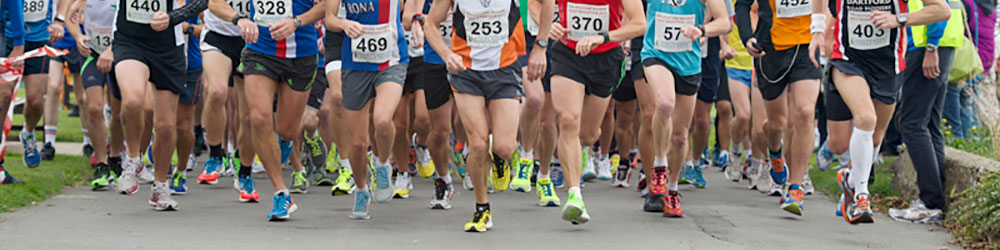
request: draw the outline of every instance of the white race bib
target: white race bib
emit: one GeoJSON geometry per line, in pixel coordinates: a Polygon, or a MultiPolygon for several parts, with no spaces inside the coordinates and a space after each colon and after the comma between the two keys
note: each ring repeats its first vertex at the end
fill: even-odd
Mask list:
{"type": "Polygon", "coordinates": [[[228,0],[227,2],[233,10],[235,10],[239,15],[244,16],[248,16],[250,13],[250,9],[249,11],[250,5],[249,0],[228,0]]]}
{"type": "Polygon", "coordinates": [[[446,19],[440,23],[439,28],[440,31],[443,37],[446,44],[450,44],[450,40],[453,33],[453,18],[454,10],[452,7],[448,12],[446,19]]]}
{"type": "Polygon", "coordinates": [[[608,5],[593,5],[568,2],[566,9],[567,14],[566,25],[569,31],[568,38],[573,41],[578,41],[584,37],[597,35],[603,32],[608,32],[609,20],[609,9],[608,5]]]}
{"type": "Polygon", "coordinates": [[[464,24],[469,47],[493,47],[502,46],[507,43],[509,32],[509,22],[508,17],[509,13],[509,9],[499,9],[495,10],[489,10],[473,13],[466,13],[464,24]]]}
{"type": "MultiPolygon", "coordinates": [[[[410,57],[419,57],[424,55],[424,50],[422,46],[418,47],[414,47],[412,46],[415,42],[415,37],[413,36],[411,31],[404,31],[404,36],[406,40],[408,43],[407,50],[408,48],[408,53],[410,57]]],[[[418,28],[420,28],[416,26],[412,27],[418,28]]]]}
{"type": "Polygon", "coordinates": [[[655,27],[654,48],[666,52],[682,52],[692,50],[692,40],[681,33],[681,28],[695,25],[696,14],[691,14],[685,15],[671,14],[660,12],[656,12],[655,21],[655,27]]]}
{"type": "Polygon", "coordinates": [[[397,40],[397,34],[390,22],[385,24],[371,25],[363,25],[364,31],[362,35],[357,38],[351,38],[351,46],[352,58],[354,62],[373,63],[383,63],[394,59],[399,60],[399,54],[397,40]]]}
{"type": "Polygon", "coordinates": [[[25,22],[35,22],[44,20],[47,16],[48,11],[49,7],[49,0],[25,0],[24,5],[24,12],[23,17],[25,22]]]}
{"type": "Polygon", "coordinates": [[[293,17],[292,6],[292,0],[254,0],[254,10],[255,8],[254,22],[261,26],[267,27],[284,19],[291,18],[293,17]]]}
{"type": "Polygon", "coordinates": [[[860,50],[869,50],[881,48],[890,45],[890,29],[877,29],[870,18],[871,12],[862,12],[848,11],[848,31],[849,47],[860,50]]]}
{"type": "Polygon", "coordinates": [[[86,29],[87,33],[91,38],[90,44],[93,49],[99,53],[103,53],[108,47],[110,47],[114,39],[112,27],[100,27],[89,25],[87,25],[86,29]]]}
{"type": "Polygon", "coordinates": [[[774,0],[776,7],[776,13],[777,17],[782,18],[787,18],[810,15],[812,12],[811,0],[774,0]]]}
{"type": "Polygon", "coordinates": [[[127,0],[126,13],[128,21],[144,24],[147,24],[151,22],[153,14],[160,11],[167,12],[167,0],[127,0]]]}

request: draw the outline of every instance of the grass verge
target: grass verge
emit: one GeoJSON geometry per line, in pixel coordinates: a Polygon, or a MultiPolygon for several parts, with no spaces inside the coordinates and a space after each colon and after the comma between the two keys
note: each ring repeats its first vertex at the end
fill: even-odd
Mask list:
{"type": "MultiPolygon", "coordinates": [[[[896,160],[898,156],[883,156],[883,163],[876,166],[875,173],[875,182],[870,183],[869,190],[873,198],[873,210],[880,212],[887,212],[888,208],[903,207],[909,206],[904,200],[898,197],[899,193],[892,189],[892,182],[895,174],[890,167],[896,160]]],[[[827,194],[834,201],[840,198],[841,192],[837,182],[837,171],[832,169],[839,164],[835,163],[826,171],[820,171],[816,168],[810,168],[809,173],[814,185],[815,189],[827,194]]],[[[810,163],[811,166],[815,166],[815,156],[810,163]]]]}
{"type": "Polygon", "coordinates": [[[64,186],[71,186],[86,185],[90,178],[92,170],[86,157],[79,156],[57,155],[53,161],[43,161],[39,168],[29,169],[23,165],[20,154],[8,154],[5,158],[4,168],[12,175],[24,181],[24,184],[6,184],[0,185],[0,212],[11,212],[15,210],[44,200],[60,192],[64,186]]]}

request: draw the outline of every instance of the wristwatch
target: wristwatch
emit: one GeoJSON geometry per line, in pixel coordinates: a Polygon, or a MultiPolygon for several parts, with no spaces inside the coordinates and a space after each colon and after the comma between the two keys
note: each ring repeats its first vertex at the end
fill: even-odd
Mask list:
{"type": "Polygon", "coordinates": [[[418,22],[422,25],[423,25],[425,21],[424,17],[421,13],[417,13],[412,16],[412,18],[411,22],[418,22]]]}
{"type": "Polygon", "coordinates": [[[65,23],[65,16],[62,14],[57,14],[55,18],[53,19],[56,21],[58,21],[62,23],[65,23]]]}
{"type": "Polygon", "coordinates": [[[603,36],[603,40],[602,44],[610,42],[610,38],[608,33],[606,32],[602,32],[598,34],[602,36],[603,36]]]}
{"type": "Polygon", "coordinates": [[[938,45],[930,44],[926,44],[925,47],[927,52],[934,52],[938,50],[938,45]]]}
{"type": "Polygon", "coordinates": [[[900,27],[906,27],[906,24],[908,20],[906,13],[900,13],[898,14],[897,15],[897,21],[900,25],[900,27]]]}
{"type": "Polygon", "coordinates": [[[704,25],[700,24],[695,26],[700,30],[702,38],[703,36],[704,38],[707,34],[706,33],[706,29],[704,25]]]}
{"type": "Polygon", "coordinates": [[[248,18],[248,16],[244,14],[240,13],[234,19],[233,17],[232,24],[234,25],[238,25],[238,21],[241,19],[246,18],[248,18]]]}
{"type": "Polygon", "coordinates": [[[536,39],[535,42],[535,44],[541,48],[546,49],[547,49],[549,45],[549,41],[546,39],[536,39]]]}
{"type": "Polygon", "coordinates": [[[293,22],[294,20],[295,27],[298,28],[302,26],[302,21],[298,17],[294,17],[293,22]]]}

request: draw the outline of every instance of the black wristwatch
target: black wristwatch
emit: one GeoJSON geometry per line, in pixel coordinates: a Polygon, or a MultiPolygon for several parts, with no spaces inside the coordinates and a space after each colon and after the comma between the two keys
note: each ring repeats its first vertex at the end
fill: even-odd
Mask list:
{"type": "Polygon", "coordinates": [[[412,21],[410,22],[414,21],[418,22],[422,25],[424,24],[425,20],[423,15],[419,13],[412,15],[412,21]]]}
{"type": "Polygon", "coordinates": [[[549,41],[546,39],[536,39],[535,42],[535,44],[541,48],[546,49],[549,47],[549,41]]]}
{"type": "Polygon", "coordinates": [[[247,18],[249,17],[247,15],[240,13],[242,14],[238,14],[234,19],[233,17],[232,24],[234,25],[238,25],[238,22],[240,19],[247,18]]]}
{"type": "Polygon", "coordinates": [[[906,13],[900,13],[896,15],[897,19],[897,21],[900,25],[900,27],[906,27],[906,23],[908,22],[908,17],[907,19],[906,13]]]}
{"type": "Polygon", "coordinates": [[[603,42],[601,43],[606,43],[610,42],[610,38],[608,33],[606,32],[601,32],[600,35],[602,35],[603,39],[603,42]]]}
{"type": "Polygon", "coordinates": [[[195,29],[194,27],[189,25],[187,29],[184,32],[184,33],[189,35],[194,34],[192,33],[196,30],[195,29]]]}
{"type": "Polygon", "coordinates": [[[704,25],[700,24],[695,26],[700,30],[702,38],[703,36],[704,38],[707,34],[706,33],[706,29],[704,25]]]}

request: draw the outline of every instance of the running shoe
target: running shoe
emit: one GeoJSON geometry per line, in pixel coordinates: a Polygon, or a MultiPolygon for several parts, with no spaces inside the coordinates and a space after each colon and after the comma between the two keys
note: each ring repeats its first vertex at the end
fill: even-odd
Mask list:
{"type": "Polygon", "coordinates": [[[186,194],[187,190],[186,182],[186,178],[181,171],[174,171],[169,181],[169,188],[172,194],[186,194]]]}
{"type": "Polygon", "coordinates": [[[666,188],[668,173],[668,169],[664,166],[655,167],[654,174],[651,176],[650,181],[649,190],[650,194],[657,195],[664,195],[668,193],[667,186],[666,188]]]}
{"type": "Polygon", "coordinates": [[[758,166],[758,176],[757,180],[756,185],[757,190],[762,193],[769,194],[771,190],[771,188],[774,184],[771,178],[770,171],[770,165],[765,162],[758,166]]]}
{"type": "Polygon", "coordinates": [[[354,198],[355,198],[351,213],[349,217],[353,219],[366,220],[371,218],[368,206],[369,207],[371,203],[371,198],[372,196],[368,189],[355,191],[354,194],[354,198]]]}
{"type": "Polygon", "coordinates": [[[923,203],[917,200],[912,202],[910,207],[906,209],[898,209],[892,208],[889,210],[889,214],[892,219],[905,222],[928,224],[932,224],[932,225],[941,223],[946,218],[941,209],[928,209],[923,203]]]}
{"type": "Polygon", "coordinates": [[[812,181],[811,180],[808,170],[804,173],[804,178],[802,184],[802,189],[805,195],[811,195],[815,192],[815,188],[812,181]]]}
{"type": "Polygon", "coordinates": [[[838,217],[843,217],[843,214],[841,210],[841,207],[844,201],[844,196],[842,193],[838,201],[837,206],[835,210],[835,215],[838,217]]]}
{"type": "Polygon", "coordinates": [[[394,198],[402,198],[404,199],[409,197],[409,192],[412,188],[411,178],[410,172],[405,171],[401,171],[396,175],[395,184],[394,182],[395,188],[393,195],[394,198]]]}
{"type": "Polygon", "coordinates": [[[290,218],[290,213],[297,211],[297,206],[290,195],[281,194],[273,197],[273,208],[271,212],[267,216],[270,221],[284,221],[290,218]]]}
{"type": "Polygon", "coordinates": [[[301,193],[303,194],[308,193],[309,182],[307,178],[305,177],[305,173],[297,171],[292,171],[291,175],[293,183],[289,190],[292,193],[301,193]]]}
{"type": "Polygon", "coordinates": [[[119,193],[129,195],[134,194],[138,191],[139,187],[138,178],[139,172],[142,171],[141,160],[137,157],[134,158],[126,156],[121,175],[118,179],[117,190],[119,193]]]}
{"type": "Polygon", "coordinates": [[[873,213],[870,206],[870,195],[867,193],[857,193],[854,198],[854,202],[849,206],[845,215],[845,219],[851,224],[856,224],[863,223],[867,224],[874,223],[874,218],[873,213]]]}
{"type": "Polygon", "coordinates": [[[834,155],[830,150],[826,141],[819,148],[816,156],[816,160],[817,168],[821,171],[826,171],[831,166],[834,159],[834,155]]]}
{"type": "Polygon", "coordinates": [[[177,203],[171,196],[171,191],[169,187],[165,185],[161,186],[154,185],[152,188],[152,195],[148,202],[152,206],[154,207],[154,210],[161,211],[174,211],[178,207],[177,203]]]}
{"type": "Polygon", "coordinates": [[[664,211],[664,198],[663,200],[664,195],[660,194],[655,194],[653,195],[649,195],[645,196],[645,200],[643,204],[643,211],[648,212],[659,213],[664,211]]]}
{"type": "Polygon", "coordinates": [[[91,143],[85,143],[82,148],[83,155],[89,157],[93,155],[94,153],[94,149],[91,143]]]}
{"type": "Polygon", "coordinates": [[[486,232],[487,230],[492,228],[493,224],[490,211],[489,209],[483,209],[481,210],[477,208],[476,212],[474,213],[473,217],[469,222],[464,225],[464,230],[467,232],[486,232]]]}
{"type": "Polygon", "coordinates": [[[597,178],[600,180],[606,180],[604,181],[610,180],[613,178],[611,172],[611,162],[610,158],[608,158],[600,157],[597,161],[597,178]],[[599,159],[602,158],[604,159],[599,159]]]}
{"type": "Polygon", "coordinates": [[[802,201],[805,194],[800,188],[800,186],[796,184],[792,184],[789,188],[787,193],[784,197],[780,207],[781,209],[796,215],[801,216],[803,212],[803,208],[802,201]]]}
{"type": "Polygon", "coordinates": [[[562,171],[560,163],[557,161],[553,161],[550,167],[551,177],[552,182],[556,188],[561,188],[565,187],[564,174],[564,172],[562,171]]]}
{"type": "Polygon", "coordinates": [[[279,147],[281,152],[280,156],[281,164],[285,164],[287,163],[292,151],[293,147],[293,145],[291,141],[284,141],[279,135],[278,137],[279,147]]]}
{"type": "Polygon", "coordinates": [[[411,146],[414,151],[414,157],[416,160],[418,171],[421,177],[426,178],[431,177],[434,173],[435,166],[432,160],[427,146],[417,144],[418,138],[417,134],[415,132],[411,138],[411,146]]]}
{"type": "Polygon", "coordinates": [[[631,174],[631,169],[626,165],[619,165],[616,170],[615,177],[612,182],[612,185],[616,187],[626,188],[629,187],[629,181],[631,174]]]}
{"type": "Polygon", "coordinates": [[[452,185],[447,183],[441,178],[437,178],[434,183],[435,185],[435,192],[429,204],[431,209],[449,209],[452,207],[450,203],[454,196],[454,189],[452,185]]]}
{"type": "Polygon", "coordinates": [[[39,152],[37,148],[37,142],[33,133],[20,133],[20,139],[23,146],[23,157],[22,157],[24,165],[30,168],[35,168],[39,166],[41,161],[41,157],[39,152]]]}
{"type": "Polygon", "coordinates": [[[520,192],[530,192],[532,189],[530,180],[534,167],[533,161],[529,159],[525,158],[520,158],[518,166],[516,172],[516,174],[510,184],[510,189],[520,192]]]}
{"type": "Polygon", "coordinates": [[[214,185],[218,183],[220,174],[219,175],[219,170],[223,164],[223,159],[220,157],[209,157],[209,159],[205,162],[204,167],[204,171],[199,175],[198,180],[198,184],[214,185]]]}
{"type": "Polygon", "coordinates": [[[588,213],[582,198],[574,192],[570,192],[568,196],[567,202],[562,209],[562,219],[570,222],[575,225],[583,224],[589,221],[590,217],[588,213]]]}
{"type": "Polygon", "coordinates": [[[784,162],[783,158],[771,158],[771,167],[769,172],[772,180],[775,184],[784,185],[787,179],[788,175],[788,167],[784,162]],[[774,171],[779,168],[783,170],[780,172],[774,171]]]}
{"type": "Polygon", "coordinates": [[[704,165],[700,166],[696,166],[691,169],[693,173],[692,176],[694,177],[692,180],[692,184],[697,188],[704,188],[708,184],[707,183],[703,176],[703,168],[706,166],[704,165]]]}
{"type": "Polygon", "coordinates": [[[474,187],[471,178],[468,178],[468,175],[466,179],[465,177],[463,180],[463,186],[465,189],[470,191],[474,189],[474,187]]]}
{"type": "MultiPolygon", "coordinates": [[[[153,152],[152,143],[150,143],[147,147],[145,151],[144,158],[146,164],[149,165],[153,165],[154,163],[154,156],[153,152]]],[[[155,138],[155,133],[154,131],[154,135],[149,142],[153,142],[155,138]]]]}
{"type": "Polygon", "coordinates": [[[0,167],[0,184],[16,184],[23,183],[23,181],[11,175],[5,170],[3,168],[1,164],[0,167]]]}
{"type": "MultiPolygon", "coordinates": [[[[197,163],[196,160],[197,156],[194,155],[194,153],[190,153],[188,157],[188,160],[185,165],[185,172],[191,172],[197,163]]],[[[228,167],[228,165],[224,163],[223,165],[224,167],[228,167]]],[[[220,171],[220,175],[223,172],[225,171],[220,171]]]]}
{"type": "Polygon", "coordinates": [[[203,150],[206,148],[206,144],[204,142],[204,132],[199,132],[199,130],[195,130],[194,133],[194,137],[195,139],[194,144],[192,148],[192,152],[191,153],[196,156],[196,157],[201,155],[203,150]]]}
{"type": "MultiPolygon", "coordinates": [[[[617,151],[613,153],[611,153],[609,158],[610,164],[609,170],[611,171],[611,176],[616,176],[618,167],[622,165],[622,158],[618,152],[617,151]]],[[[626,166],[629,164],[625,164],[626,166]]]]}
{"type": "Polygon", "coordinates": [[[642,190],[647,189],[647,177],[644,172],[643,169],[639,169],[639,173],[637,189],[636,191],[640,191],[641,192],[642,190]]]}
{"type": "Polygon", "coordinates": [[[728,166],[730,154],[727,150],[718,150],[718,155],[714,158],[713,165],[714,165],[720,168],[720,171],[725,169],[726,166],[728,166]]]}
{"type": "Polygon", "coordinates": [[[677,191],[670,191],[669,194],[663,197],[663,202],[665,205],[663,212],[663,217],[683,217],[683,210],[681,207],[680,202],[681,194],[677,191]]]}
{"type": "Polygon", "coordinates": [[[346,167],[339,168],[339,173],[335,185],[331,189],[331,195],[334,196],[342,194],[351,194],[356,186],[352,177],[353,173],[351,169],[346,167]]]}
{"type": "Polygon", "coordinates": [[[536,193],[539,198],[539,206],[549,207],[553,207],[560,206],[561,202],[559,197],[555,194],[555,187],[552,182],[551,178],[540,178],[536,183],[536,193]]]}
{"type": "Polygon", "coordinates": [[[735,161],[730,161],[723,167],[724,173],[725,178],[730,181],[735,182],[739,182],[743,178],[743,174],[740,171],[744,168],[737,162],[741,162],[738,160],[733,160],[735,161]]]}
{"type": "Polygon", "coordinates": [[[374,201],[381,203],[386,202],[392,199],[394,193],[391,174],[392,170],[390,165],[387,164],[383,166],[378,166],[374,167],[375,186],[374,187],[374,201]]]}
{"type": "Polygon", "coordinates": [[[761,168],[763,168],[759,161],[751,159],[749,162],[747,169],[748,189],[753,190],[758,190],[758,186],[760,186],[760,189],[764,189],[764,186],[757,183],[762,179],[761,172],[761,168]]]}
{"type": "Polygon", "coordinates": [[[255,156],[254,160],[251,165],[252,169],[252,173],[256,174],[259,173],[265,172],[266,170],[260,161],[259,157],[255,156]]]}
{"type": "Polygon", "coordinates": [[[589,150],[582,150],[582,177],[584,181],[589,181],[597,178],[597,174],[595,168],[595,164],[593,160],[590,156],[589,150]]]}
{"type": "Polygon", "coordinates": [[[493,157],[493,165],[491,169],[491,174],[494,190],[501,192],[505,191],[508,188],[512,178],[510,173],[511,171],[509,164],[507,164],[508,161],[509,160],[499,156],[494,153],[492,159],[493,157]]]}
{"type": "Polygon", "coordinates": [[[55,153],[55,149],[52,144],[53,143],[45,143],[41,151],[41,156],[42,160],[47,161],[52,161],[54,158],[55,153]]]}
{"type": "MultiPolygon", "coordinates": [[[[238,162],[239,160],[235,157],[235,153],[236,152],[232,153],[227,157],[223,157],[223,161],[224,171],[221,172],[221,176],[235,176],[236,174],[237,166],[239,166],[238,162]]],[[[190,167],[186,170],[190,171],[194,169],[190,167]]]]}
{"type": "Polygon", "coordinates": [[[154,179],[154,173],[153,166],[151,165],[145,165],[147,166],[143,167],[140,173],[138,178],[140,184],[148,184],[153,183],[154,179]]]}
{"type": "Polygon", "coordinates": [[[239,201],[242,202],[259,202],[260,198],[254,187],[254,182],[251,176],[242,176],[238,177],[239,201]]]}
{"type": "Polygon", "coordinates": [[[96,155],[91,155],[89,158],[89,160],[90,166],[95,167],[98,162],[97,157],[96,155]]]}
{"type": "Polygon", "coordinates": [[[680,177],[678,181],[678,184],[691,184],[691,183],[695,178],[695,174],[693,170],[695,167],[694,168],[694,163],[691,161],[685,161],[683,167],[683,173],[680,177]]]}
{"type": "Polygon", "coordinates": [[[849,208],[853,206],[854,200],[854,189],[850,187],[848,182],[850,174],[850,169],[846,168],[840,169],[837,174],[837,179],[838,187],[842,190],[841,201],[838,205],[839,213],[845,220],[846,222],[851,223],[849,208]]]}
{"type": "Polygon", "coordinates": [[[451,159],[449,163],[451,168],[455,169],[459,177],[465,179],[467,173],[465,167],[465,158],[463,155],[462,151],[464,148],[461,144],[457,144],[451,152],[451,159]]]}
{"type": "Polygon", "coordinates": [[[110,167],[103,163],[98,163],[96,167],[93,175],[93,179],[91,182],[91,186],[93,191],[102,190],[100,189],[107,188],[112,183],[114,179],[114,175],[111,171],[110,167]]]}
{"type": "Polygon", "coordinates": [[[310,177],[312,180],[312,185],[319,186],[333,186],[335,183],[335,181],[329,177],[325,170],[315,165],[311,166],[310,177]]]}
{"type": "Polygon", "coordinates": [[[328,151],[325,143],[320,136],[314,136],[310,139],[308,136],[304,136],[303,150],[309,157],[303,159],[308,159],[308,162],[314,166],[325,166],[328,158],[328,151]]]}
{"type": "MultiPolygon", "coordinates": [[[[328,173],[332,173],[337,171],[341,166],[341,161],[338,149],[336,143],[331,143],[327,154],[327,158],[323,166],[328,173]]],[[[316,165],[319,166],[321,165],[316,165]]]]}

